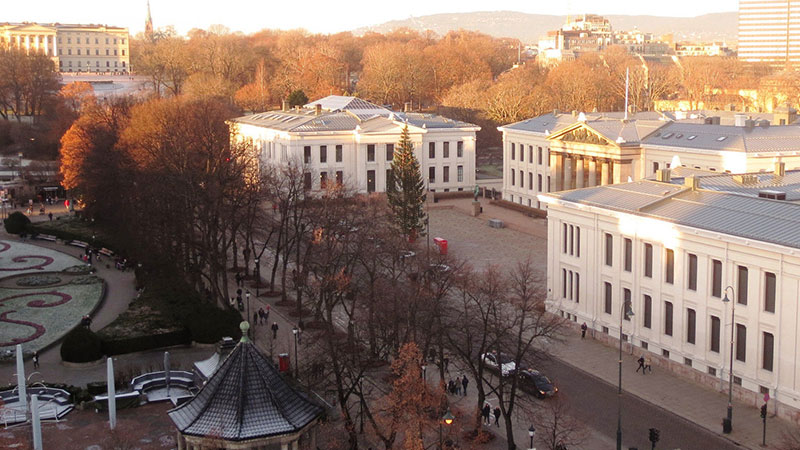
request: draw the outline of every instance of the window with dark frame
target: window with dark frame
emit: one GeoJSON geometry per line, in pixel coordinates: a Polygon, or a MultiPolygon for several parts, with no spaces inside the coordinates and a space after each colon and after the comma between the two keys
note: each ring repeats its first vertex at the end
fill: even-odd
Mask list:
{"type": "Polygon", "coordinates": [[[375,192],[376,188],[376,181],[375,170],[368,170],[367,173],[367,189],[368,193],[372,193],[375,192]]]}
{"type": "Polygon", "coordinates": [[[512,162],[515,158],[515,143],[511,143],[511,155],[510,159],[512,162]]]}
{"type": "Polygon", "coordinates": [[[687,335],[686,339],[689,344],[695,344],[696,338],[696,310],[689,308],[687,308],[687,335]]]}
{"type": "Polygon", "coordinates": [[[736,345],[735,357],[737,361],[746,362],[746,329],[745,325],[741,324],[736,324],[736,345]]]}
{"type": "Polygon", "coordinates": [[[389,161],[393,161],[394,153],[394,144],[392,143],[388,143],[390,144],[386,144],[386,160],[389,161]]]}
{"type": "Polygon", "coordinates": [[[712,291],[711,293],[713,297],[721,298],[722,294],[722,262],[718,260],[712,260],[712,291]]]}
{"type": "Polygon", "coordinates": [[[311,159],[311,146],[304,146],[304,164],[309,164],[311,159]]]}
{"type": "Polygon", "coordinates": [[[443,182],[446,183],[450,181],[450,167],[448,166],[444,166],[443,169],[443,182]]]}
{"type": "Polygon", "coordinates": [[[327,161],[327,146],[323,145],[321,146],[320,147],[320,163],[326,163],[327,161]]]}
{"type": "Polygon", "coordinates": [[[645,255],[644,276],[652,279],[653,265],[653,248],[652,244],[646,243],[644,245],[645,255]]]}
{"type": "Polygon", "coordinates": [[[567,271],[566,269],[562,269],[562,298],[566,299],[567,297],[567,271]]]}
{"type": "Polygon", "coordinates": [[[773,371],[774,347],[774,338],[773,334],[767,332],[763,332],[763,342],[762,365],[762,369],[769,371],[773,371]]]}
{"type": "Polygon", "coordinates": [[[605,265],[609,266],[613,266],[613,237],[610,233],[605,233],[605,265]]]}
{"type": "Polygon", "coordinates": [[[542,147],[538,147],[538,164],[541,165],[542,165],[543,161],[543,152],[542,147]]]}
{"type": "Polygon", "coordinates": [[[764,311],[774,313],[776,304],[776,274],[769,272],[765,272],[765,294],[764,311]]]}
{"type": "Polygon", "coordinates": [[[430,159],[434,159],[435,157],[435,146],[436,148],[435,142],[430,142],[429,145],[429,157],[430,159]]]}
{"type": "Polygon", "coordinates": [[[643,327],[650,329],[652,325],[652,299],[650,295],[645,294],[643,298],[644,298],[644,308],[643,327]]]}
{"type": "Polygon", "coordinates": [[[738,304],[747,305],[748,299],[748,268],[745,266],[737,266],[737,290],[736,295],[738,304]]]}
{"type": "Polygon", "coordinates": [[[337,184],[342,185],[343,183],[343,171],[336,171],[336,180],[337,184]]]}
{"type": "Polygon", "coordinates": [[[605,300],[604,305],[604,312],[607,314],[612,314],[613,309],[612,308],[612,285],[608,282],[604,282],[604,295],[605,293],[604,300],[605,300]]]}
{"type": "Polygon", "coordinates": [[[325,189],[327,186],[327,172],[323,171],[321,172],[320,173],[320,185],[321,189],[325,189]]]}
{"type": "Polygon", "coordinates": [[[574,285],[575,293],[575,299],[576,303],[580,303],[580,274],[576,272],[575,275],[574,285]]]}
{"type": "Polygon", "coordinates": [[[435,177],[435,167],[429,167],[429,183],[435,183],[436,178],[435,177]]]}
{"type": "Polygon", "coordinates": [[[631,293],[630,289],[625,288],[623,289],[624,297],[624,311],[622,311],[623,317],[626,321],[631,321],[630,317],[627,313],[627,308],[632,307],[631,302],[632,296],[631,298],[631,293]]]}
{"type": "Polygon", "coordinates": [[[665,301],[664,328],[664,334],[671,336],[673,335],[673,305],[671,302],[665,301]]]}
{"type": "Polygon", "coordinates": [[[628,238],[624,238],[624,270],[628,272],[632,272],[632,240],[628,238]]]}
{"type": "Polygon", "coordinates": [[[720,352],[721,332],[721,325],[720,318],[712,315],[711,318],[710,348],[711,351],[718,353],[720,352]]]}
{"type": "Polygon", "coordinates": [[[309,172],[305,172],[304,175],[304,189],[307,190],[311,190],[312,188],[312,174],[309,172]]]}
{"type": "Polygon", "coordinates": [[[443,158],[449,158],[449,142],[445,141],[444,143],[443,141],[443,158]]]}
{"type": "Polygon", "coordinates": [[[674,282],[674,250],[670,249],[666,249],[666,255],[665,253],[666,258],[665,265],[665,279],[666,283],[673,284],[674,282]]]}
{"type": "Polygon", "coordinates": [[[697,269],[698,265],[697,260],[697,256],[693,254],[688,254],[688,289],[696,291],[697,289],[697,269]]]}
{"type": "Polygon", "coordinates": [[[367,161],[370,162],[374,162],[375,160],[375,144],[368,144],[367,147],[367,161]]]}
{"type": "Polygon", "coordinates": [[[335,150],[335,158],[336,162],[342,162],[343,158],[343,146],[341,145],[336,145],[335,150]]]}
{"type": "Polygon", "coordinates": [[[463,141],[458,141],[457,144],[457,157],[459,158],[463,157],[463,141]]]}

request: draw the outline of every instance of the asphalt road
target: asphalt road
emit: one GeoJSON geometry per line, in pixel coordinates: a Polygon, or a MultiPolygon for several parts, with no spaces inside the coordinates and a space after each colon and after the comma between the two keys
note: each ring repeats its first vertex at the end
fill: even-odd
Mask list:
{"type": "MultiPolygon", "coordinates": [[[[655,449],[708,450],[722,450],[743,448],[701,427],[657,406],[623,392],[622,405],[622,418],[623,448],[651,449],[651,444],[648,438],[650,428],[660,429],[660,439],[655,449]]],[[[541,365],[542,371],[559,387],[559,391],[567,394],[572,405],[570,414],[597,433],[607,437],[609,442],[616,442],[617,416],[617,387],[576,368],[557,360],[551,360],[541,365]]],[[[641,376],[630,371],[623,373],[623,387],[625,377],[641,376]]],[[[588,442],[581,447],[588,448],[601,448],[605,445],[594,447],[588,442]]]]}

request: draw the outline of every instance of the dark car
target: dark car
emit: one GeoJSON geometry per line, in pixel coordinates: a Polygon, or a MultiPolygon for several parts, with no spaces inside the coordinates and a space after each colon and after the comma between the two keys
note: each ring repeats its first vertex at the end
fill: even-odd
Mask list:
{"type": "Polygon", "coordinates": [[[535,395],[539,398],[544,398],[553,396],[558,392],[558,388],[554,386],[549,378],[537,371],[532,369],[524,369],[517,374],[520,378],[520,386],[524,391],[535,395]]]}

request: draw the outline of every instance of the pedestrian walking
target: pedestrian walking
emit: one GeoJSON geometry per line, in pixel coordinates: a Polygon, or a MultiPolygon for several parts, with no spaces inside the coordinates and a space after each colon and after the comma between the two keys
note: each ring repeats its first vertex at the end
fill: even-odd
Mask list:
{"type": "Polygon", "coordinates": [[[273,340],[277,338],[277,334],[279,327],[277,323],[278,322],[273,322],[273,323],[271,327],[273,335],[272,333],[273,340]]]}
{"type": "Polygon", "coordinates": [[[34,369],[38,369],[39,367],[39,356],[38,351],[34,351],[32,357],[33,365],[34,369]]]}
{"type": "Polygon", "coordinates": [[[448,382],[448,391],[451,395],[455,394],[455,384],[454,380],[450,379],[448,382]]]}
{"type": "Polygon", "coordinates": [[[467,389],[469,382],[469,381],[466,376],[465,374],[461,380],[461,382],[463,389],[463,395],[466,396],[467,396],[467,389]]]}
{"type": "Polygon", "coordinates": [[[271,307],[268,303],[266,306],[265,314],[264,319],[267,323],[269,318],[271,307]]]}
{"type": "Polygon", "coordinates": [[[637,373],[641,368],[643,376],[646,372],[645,359],[643,356],[639,356],[641,357],[637,360],[638,364],[636,371],[637,373]]]}
{"type": "Polygon", "coordinates": [[[235,279],[237,287],[241,286],[241,275],[238,271],[235,275],[235,279]]]}
{"type": "Polygon", "coordinates": [[[499,407],[495,407],[493,413],[494,413],[495,423],[496,426],[499,427],[499,419],[501,415],[501,411],[499,407]]]}
{"type": "Polygon", "coordinates": [[[650,357],[646,357],[648,358],[645,358],[645,363],[643,371],[643,374],[645,369],[650,371],[651,372],[652,372],[652,368],[651,361],[650,357]]]}
{"type": "Polygon", "coordinates": [[[454,383],[455,389],[455,395],[460,396],[461,396],[461,385],[459,381],[457,379],[454,383]]]}
{"type": "Polygon", "coordinates": [[[584,322],[583,322],[580,328],[581,330],[581,338],[584,339],[588,328],[587,324],[584,322]]]}
{"type": "Polygon", "coordinates": [[[449,359],[448,357],[444,357],[443,361],[444,365],[444,369],[446,373],[449,373],[449,359]]]}
{"type": "Polygon", "coordinates": [[[491,416],[491,408],[490,404],[487,402],[483,405],[482,411],[482,415],[484,419],[484,421],[486,425],[490,425],[491,423],[490,414],[491,416]]]}
{"type": "Polygon", "coordinates": [[[263,308],[259,308],[258,312],[258,316],[261,322],[261,324],[264,324],[265,314],[264,310],[263,308]]]}
{"type": "Polygon", "coordinates": [[[53,213],[51,212],[49,213],[48,214],[49,220],[52,221],[53,219],[53,213]]]}
{"type": "Polygon", "coordinates": [[[258,313],[256,310],[253,314],[253,322],[254,326],[258,325],[258,317],[259,319],[258,313]]]}

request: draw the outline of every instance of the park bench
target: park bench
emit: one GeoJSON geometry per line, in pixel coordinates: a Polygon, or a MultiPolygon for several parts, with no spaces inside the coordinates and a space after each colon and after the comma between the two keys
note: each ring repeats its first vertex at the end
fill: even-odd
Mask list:
{"type": "Polygon", "coordinates": [[[69,245],[76,246],[76,247],[85,248],[89,247],[89,244],[83,241],[73,240],[69,242],[69,245]]]}
{"type": "Polygon", "coordinates": [[[115,256],[114,255],[114,252],[109,249],[105,248],[103,248],[99,250],[98,253],[104,256],[111,257],[115,256]]]}
{"type": "MultiPolygon", "coordinates": [[[[116,393],[115,395],[116,409],[122,409],[129,408],[138,406],[140,402],[140,391],[130,391],[132,392],[116,393]]],[[[109,394],[99,395],[94,396],[95,408],[95,412],[108,411],[108,404],[109,394]]]]}
{"type": "Polygon", "coordinates": [[[52,235],[46,234],[37,234],[33,236],[33,239],[43,240],[52,242],[56,242],[57,238],[57,237],[52,235]]]}
{"type": "Polygon", "coordinates": [[[504,223],[502,220],[498,219],[489,219],[488,223],[490,227],[495,228],[504,228],[504,223]]]}

